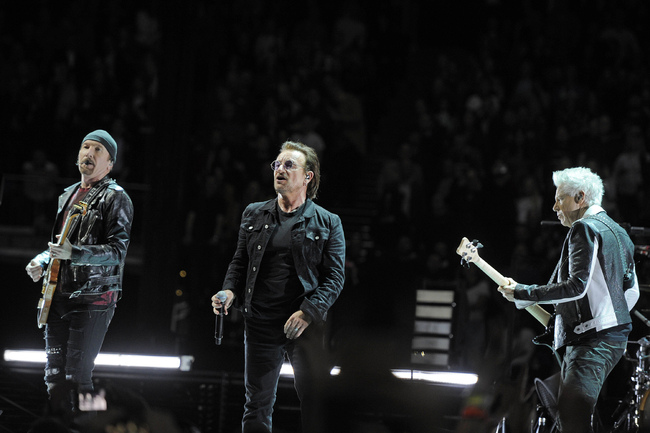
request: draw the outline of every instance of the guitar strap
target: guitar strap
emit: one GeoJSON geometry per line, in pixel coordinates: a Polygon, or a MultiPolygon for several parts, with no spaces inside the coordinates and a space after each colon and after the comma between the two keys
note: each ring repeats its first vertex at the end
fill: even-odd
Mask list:
{"type": "MultiPolygon", "coordinates": [[[[114,181],[109,179],[104,182],[100,182],[100,184],[92,188],[84,198],[83,201],[87,203],[88,207],[88,210],[92,209],[95,205],[99,198],[103,198],[103,194],[106,190],[109,185],[114,181]]],[[[71,236],[76,228],[78,221],[74,221],[75,225],[71,227],[69,237],[71,236]]],[[[75,193],[71,194],[71,198],[74,197],[75,193]]],[[[73,205],[70,203],[70,207],[73,205]]]]}
{"type": "Polygon", "coordinates": [[[86,201],[90,207],[93,205],[100,193],[103,193],[110,184],[114,182],[112,179],[108,179],[107,181],[103,182],[95,188],[92,188],[89,192],[84,201],[86,201]]]}
{"type": "MultiPolygon", "coordinates": [[[[633,267],[632,263],[628,264],[625,258],[623,246],[618,234],[617,231],[612,228],[608,221],[596,214],[583,217],[585,218],[594,219],[600,222],[606,226],[614,235],[616,239],[618,244],[622,267],[625,273],[624,276],[624,280],[626,281],[630,280],[632,272],[633,267]]],[[[554,283],[560,268],[562,261],[562,256],[558,261],[551,277],[549,280],[548,284],[554,283]]]]}
{"type": "Polygon", "coordinates": [[[557,276],[563,262],[567,260],[567,258],[563,258],[565,247],[568,241],[568,234],[567,232],[567,236],[564,241],[562,251],[559,258],[555,268],[547,284],[552,284],[557,282],[557,276]]]}
{"type": "Polygon", "coordinates": [[[560,258],[557,263],[555,268],[548,282],[549,285],[555,282],[554,280],[555,280],[559,271],[561,262],[562,262],[562,259],[560,258]]]}
{"type": "MultiPolygon", "coordinates": [[[[624,271],[624,282],[629,281],[632,275],[633,263],[627,264],[627,260],[625,259],[624,250],[620,239],[617,232],[611,226],[605,219],[596,214],[587,216],[586,218],[594,219],[604,224],[614,235],[616,239],[618,244],[622,267],[624,271]]],[[[626,288],[624,283],[624,289],[626,291],[629,287],[626,288]]]]}

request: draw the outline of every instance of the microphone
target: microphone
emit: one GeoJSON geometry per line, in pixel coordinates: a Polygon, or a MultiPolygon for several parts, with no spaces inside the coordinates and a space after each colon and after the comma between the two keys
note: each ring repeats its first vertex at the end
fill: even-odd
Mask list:
{"type": "Polygon", "coordinates": [[[227,295],[225,291],[219,291],[216,295],[222,305],[220,309],[218,314],[215,319],[215,341],[216,345],[221,345],[223,335],[224,305],[227,299],[227,295]]]}

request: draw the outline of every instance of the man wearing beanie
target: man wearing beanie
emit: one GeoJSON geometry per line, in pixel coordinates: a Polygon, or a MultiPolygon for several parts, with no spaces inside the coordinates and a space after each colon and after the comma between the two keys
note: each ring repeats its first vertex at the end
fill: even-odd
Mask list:
{"type": "Polygon", "coordinates": [[[108,176],[116,159],[118,146],[109,133],[103,130],[95,130],[82,139],[76,164],[81,175],[81,181],[66,188],[59,198],[56,218],[48,248],[30,261],[25,270],[35,283],[45,276],[43,287],[55,287],[49,308],[39,304],[39,327],[45,324],[45,347],[47,358],[44,377],[50,397],[57,394],[57,388],[73,386],[83,393],[93,392],[92,373],[95,359],[100,349],[122,291],[123,268],[130,240],[133,212],[132,201],[124,189],[108,176]],[[70,224],[61,243],[59,238],[68,219],[70,224]]]}

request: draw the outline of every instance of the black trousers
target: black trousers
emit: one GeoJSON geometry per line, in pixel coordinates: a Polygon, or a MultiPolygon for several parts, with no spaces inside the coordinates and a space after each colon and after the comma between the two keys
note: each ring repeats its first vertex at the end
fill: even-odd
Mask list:
{"type": "Polygon", "coordinates": [[[101,348],[106,333],[115,311],[115,306],[104,309],[98,309],[94,306],[74,304],[66,300],[60,300],[54,299],[46,324],[45,333],[46,350],[45,381],[49,393],[54,385],[70,381],[76,384],[80,392],[93,392],[92,373],[95,359],[101,348]]]}
{"type": "Polygon", "coordinates": [[[242,433],[271,433],[273,408],[276,397],[281,368],[285,359],[290,360],[294,373],[294,386],[300,401],[303,432],[317,433],[323,424],[319,396],[320,389],[328,378],[331,366],[323,342],[323,328],[312,323],[297,340],[286,340],[282,331],[282,324],[278,327],[277,337],[271,338],[264,332],[260,334],[250,323],[246,328],[245,337],[245,377],[246,399],[242,424],[242,433]]]}
{"type": "Polygon", "coordinates": [[[563,360],[561,370],[561,379],[558,400],[558,414],[561,431],[567,433],[588,433],[592,432],[591,420],[600,392],[607,377],[624,354],[627,342],[623,341],[596,341],[586,344],[567,347],[563,360]]]}

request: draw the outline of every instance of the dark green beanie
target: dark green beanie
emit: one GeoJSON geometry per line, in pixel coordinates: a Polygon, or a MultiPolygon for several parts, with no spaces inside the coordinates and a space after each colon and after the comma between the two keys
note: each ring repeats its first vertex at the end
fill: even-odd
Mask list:
{"type": "Polygon", "coordinates": [[[87,135],[82,141],[82,145],[86,140],[93,140],[98,142],[102,144],[106,148],[110,155],[112,161],[116,161],[117,151],[117,144],[110,134],[104,130],[95,130],[87,135]]]}

